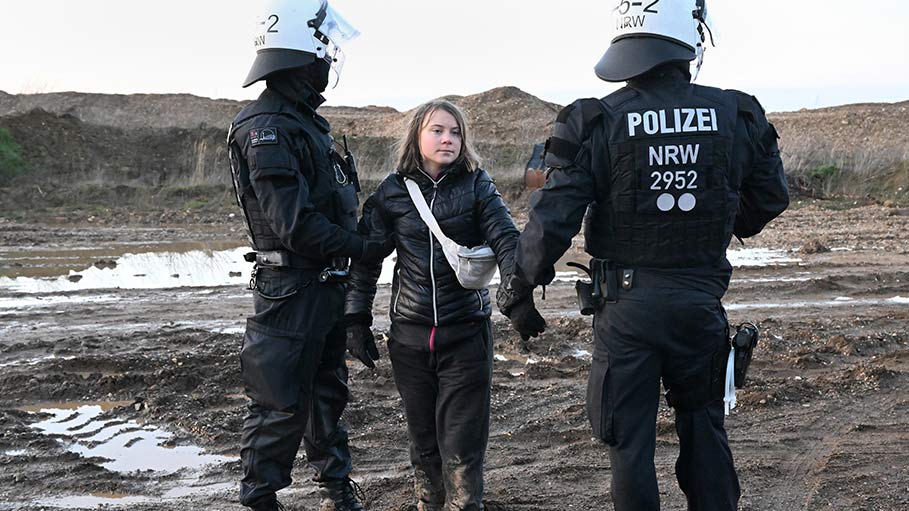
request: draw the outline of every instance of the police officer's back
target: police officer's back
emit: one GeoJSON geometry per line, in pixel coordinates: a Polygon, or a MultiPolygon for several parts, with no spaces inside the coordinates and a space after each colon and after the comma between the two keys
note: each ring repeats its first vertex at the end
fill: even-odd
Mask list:
{"type": "Polygon", "coordinates": [[[551,172],[546,186],[532,197],[529,221],[517,244],[515,275],[503,279],[499,304],[519,332],[532,335],[540,329],[511,314],[532,295],[533,286],[547,284],[554,278],[554,264],[569,247],[584,219],[586,250],[592,256],[595,348],[587,394],[588,414],[595,434],[608,444],[612,469],[612,496],[616,510],[643,511],[660,509],[654,464],[655,424],[661,381],[674,410],[681,449],[675,472],[692,510],[736,510],[740,490],[723,424],[725,371],[728,352],[728,326],[720,300],[728,287],[732,269],[724,254],[733,236],[753,236],[788,206],[788,191],[774,131],[756,100],[747,94],[690,84],[689,61],[702,57],[707,27],[704,0],[664,0],[660,2],[620,2],[614,13],[618,34],[595,71],[605,81],[628,82],[624,88],[604,98],[579,100],[562,110],[557,119],[546,160],[551,172]]]}
{"type": "Polygon", "coordinates": [[[350,259],[371,259],[384,250],[374,242],[367,242],[355,232],[358,202],[356,170],[350,155],[341,156],[335,148],[328,122],[316,112],[337,63],[341,44],[357,34],[324,0],[271,0],[263,3],[255,61],[244,86],[266,79],[267,89],[236,116],[228,138],[232,178],[254,253],[248,259],[255,264],[251,281],[255,312],[248,320],[240,358],[246,394],[251,399],[241,441],[241,458],[244,472],[240,495],[241,503],[256,510],[282,509],[274,493],[290,484],[292,466],[301,442],[305,443],[307,461],[315,468],[324,506],[337,511],[362,510],[348,476],[352,468],[346,433],[339,421],[348,399],[343,316],[344,282],[350,259]]]}

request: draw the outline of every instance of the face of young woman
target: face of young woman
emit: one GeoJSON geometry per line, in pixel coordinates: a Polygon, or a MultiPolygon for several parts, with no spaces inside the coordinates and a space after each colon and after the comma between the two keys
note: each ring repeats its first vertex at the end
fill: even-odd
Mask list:
{"type": "Polygon", "coordinates": [[[438,176],[442,169],[454,162],[460,154],[462,142],[460,129],[454,116],[443,110],[439,109],[431,113],[421,129],[419,142],[421,154],[423,159],[424,170],[434,178],[438,176]]]}

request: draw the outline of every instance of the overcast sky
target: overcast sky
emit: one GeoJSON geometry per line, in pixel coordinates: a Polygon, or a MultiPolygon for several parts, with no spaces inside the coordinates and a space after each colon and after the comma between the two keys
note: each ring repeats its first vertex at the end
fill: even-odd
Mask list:
{"type": "MultiPolygon", "coordinates": [[[[565,105],[577,97],[603,96],[616,87],[596,79],[592,69],[610,41],[610,13],[614,0],[453,0],[446,2],[423,0],[329,0],[363,35],[344,48],[348,60],[337,88],[326,93],[330,105],[388,105],[405,111],[430,98],[451,94],[467,95],[510,84],[547,100],[565,105]]],[[[256,0],[161,0],[149,1],[101,0],[27,0],[4,2],[0,24],[0,90],[12,93],[72,91],[114,93],[190,93],[206,97],[243,99],[256,97],[261,87],[240,88],[254,55],[252,40],[256,0]]],[[[708,0],[718,47],[709,49],[699,83],[755,93],[770,112],[870,101],[909,100],[909,3],[904,0],[849,1],[845,0],[708,0]]]]}

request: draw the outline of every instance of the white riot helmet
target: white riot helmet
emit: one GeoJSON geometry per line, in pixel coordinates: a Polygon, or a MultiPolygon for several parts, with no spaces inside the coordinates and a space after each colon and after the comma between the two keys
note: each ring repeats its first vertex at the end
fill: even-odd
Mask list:
{"type": "Polygon", "coordinates": [[[644,73],[664,63],[675,61],[691,61],[698,58],[697,69],[699,70],[703,57],[705,38],[704,30],[710,31],[705,0],[649,0],[637,1],[621,0],[613,11],[615,34],[610,46],[594,69],[598,77],[608,82],[622,82],[644,73]]]}
{"type": "Polygon", "coordinates": [[[329,85],[333,88],[337,83],[344,61],[340,46],[358,36],[359,32],[355,29],[336,11],[328,5],[327,0],[263,0],[254,43],[257,56],[242,87],[247,87],[277,71],[309,65],[317,59],[323,59],[330,63],[334,78],[329,85]]]}

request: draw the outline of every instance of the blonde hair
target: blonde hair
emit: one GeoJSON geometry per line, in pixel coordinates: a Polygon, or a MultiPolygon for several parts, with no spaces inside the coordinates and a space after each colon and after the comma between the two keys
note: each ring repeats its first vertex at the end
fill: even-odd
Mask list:
{"type": "Polygon", "coordinates": [[[404,173],[408,173],[422,168],[422,156],[419,145],[420,132],[431,115],[439,109],[453,115],[461,134],[461,149],[457,159],[452,163],[451,168],[463,165],[469,173],[480,168],[481,159],[471,144],[464,113],[456,105],[446,100],[438,99],[427,102],[415,109],[403,136],[397,143],[397,170],[404,173]]]}

